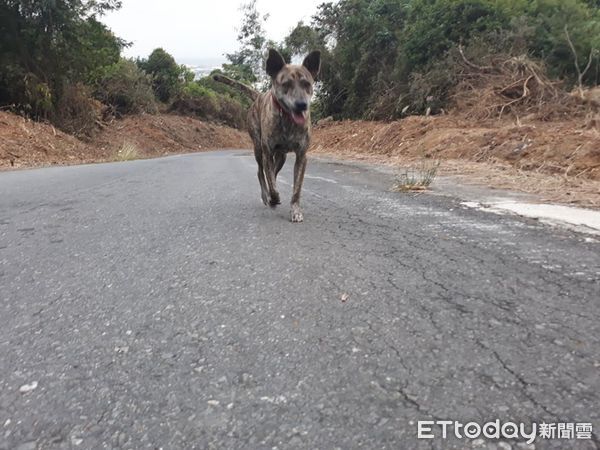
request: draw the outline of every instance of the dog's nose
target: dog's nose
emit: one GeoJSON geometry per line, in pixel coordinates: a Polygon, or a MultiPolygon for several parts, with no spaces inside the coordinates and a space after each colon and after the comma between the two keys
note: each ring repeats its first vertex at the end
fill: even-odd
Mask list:
{"type": "Polygon", "coordinates": [[[306,111],[308,107],[308,106],[307,102],[303,101],[296,101],[295,104],[295,109],[298,111],[306,111]]]}

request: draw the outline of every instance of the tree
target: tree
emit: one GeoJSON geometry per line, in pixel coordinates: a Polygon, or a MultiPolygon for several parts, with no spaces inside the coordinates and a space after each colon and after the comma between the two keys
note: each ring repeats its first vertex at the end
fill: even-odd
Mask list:
{"type": "Polygon", "coordinates": [[[301,20],[284,40],[284,44],[287,52],[293,56],[305,55],[316,49],[322,49],[325,47],[323,42],[315,28],[305,24],[301,20]]]}
{"type": "Polygon", "coordinates": [[[185,69],[178,65],[173,57],[162,48],[156,48],[147,59],[138,61],[138,66],[153,78],[153,86],[156,97],[162,102],[166,102],[170,100],[178,93],[182,80],[186,73],[185,69]]]}
{"type": "Polygon", "coordinates": [[[261,15],[257,9],[256,4],[256,0],[250,0],[249,2],[242,5],[241,10],[243,14],[242,24],[239,30],[237,39],[241,46],[239,50],[226,56],[230,64],[224,66],[225,72],[234,74],[249,82],[254,83],[264,79],[263,60],[266,48],[268,42],[264,30],[264,23],[268,20],[268,15],[261,15]]]}

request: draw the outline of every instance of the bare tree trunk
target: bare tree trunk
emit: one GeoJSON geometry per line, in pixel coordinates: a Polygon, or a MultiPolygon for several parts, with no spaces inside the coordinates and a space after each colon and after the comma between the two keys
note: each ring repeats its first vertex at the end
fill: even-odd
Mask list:
{"type": "Polygon", "coordinates": [[[573,43],[570,36],[568,29],[568,25],[565,25],[564,29],[567,41],[572,52],[574,57],[574,65],[577,73],[578,79],[578,91],[581,98],[584,99],[583,79],[591,67],[595,53],[595,49],[593,47],[590,51],[588,62],[583,72],[580,70],[578,57],[577,52],[573,43]]]}

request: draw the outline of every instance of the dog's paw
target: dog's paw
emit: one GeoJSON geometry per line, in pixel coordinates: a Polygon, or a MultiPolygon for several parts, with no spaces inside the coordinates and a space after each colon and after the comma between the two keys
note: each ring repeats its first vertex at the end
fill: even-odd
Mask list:
{"type": "Polygon", "coordinates": [[[270,194],[269,205],[269,206],[273,208],[280,204],[281,204],[279,193],[275,192],[270,194]]]}
{"type": "Polygon", "coordinates": [[[294,223],[299,223],[303,222],[304,218],[303,219],[303,214],[299,207],[292,207],[291,214],[291,222],[294,223]]]}

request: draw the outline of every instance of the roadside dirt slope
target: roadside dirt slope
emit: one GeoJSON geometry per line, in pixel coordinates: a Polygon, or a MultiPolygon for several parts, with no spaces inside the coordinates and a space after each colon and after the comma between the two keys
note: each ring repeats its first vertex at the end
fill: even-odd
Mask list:
{"type": "Polygon", "coordinates": [[[312,148],[314,152],[375,154],[408,159],[458,159],[476,162],[505,163],[522,170],[532,170],[543,173],[566,175],[600,180],[600,128],[567,122],[541,122],[517,125],[509,122],[470,123],[446,116],[424,117],[417,116],[390,123],[358,121],[331,122],[316,126],[312,148]]]}
{"type": "Polygon", "coordinates": [[[429,117],[415,116],[389,123],[362,121],[328,122],[317,124],[314,131],[311,151],[315,154],[325,154],[358,160],[363,160],[400,166],[412,165],[418,167],[430,160],[441,160],[440,170],[442,174],[459,174],[469,181],[486,184],[495,187],[510,188],[543,195],[545,199],[600,208],[600,122],[596,119],[546,122],[538,121],[516,123],[508,121],[474,121],[451,116],[435,116],[429,117]]]}
{"type": "Polygon", "coordinates": [[[10,168],[86,163],[114,160],[119,149],[124,145],[135,146],[140,157],[153,157],[171,153],[182,153],[209,150],[219,148],[248,148],[250,144],[247,133],[227,127],[203,122],[194,118],[171,115],[145,115],[128,117],[108,123],[92,140],[84,141],[62,132],[51,125],[37,122],[6,112],[0,112],[0,168],[10,168]]]}
{"type": "Polygon", "coordinates": [[[179,153],[230,148],[249,148],[250,140],[246,132],[225,126],[204,122],[194,118],[181,116],[163,114],[158,115],[131,116],[113,122],[106,127],[94,141],[103,148],[129,143],[133,144],[143,151],[145,157],[159,156],[166,153],[179,153]]]}
{"type": "Polygon", "coordinates": [[[64,133],[50,125],[29,120],[13,114],[0,111],[0,168],[11,167],[27,167],[54,164],[64,164],[96,161],[103,160],[106,156],[95,148],[81,141],[74,137],[64,133]]]}

